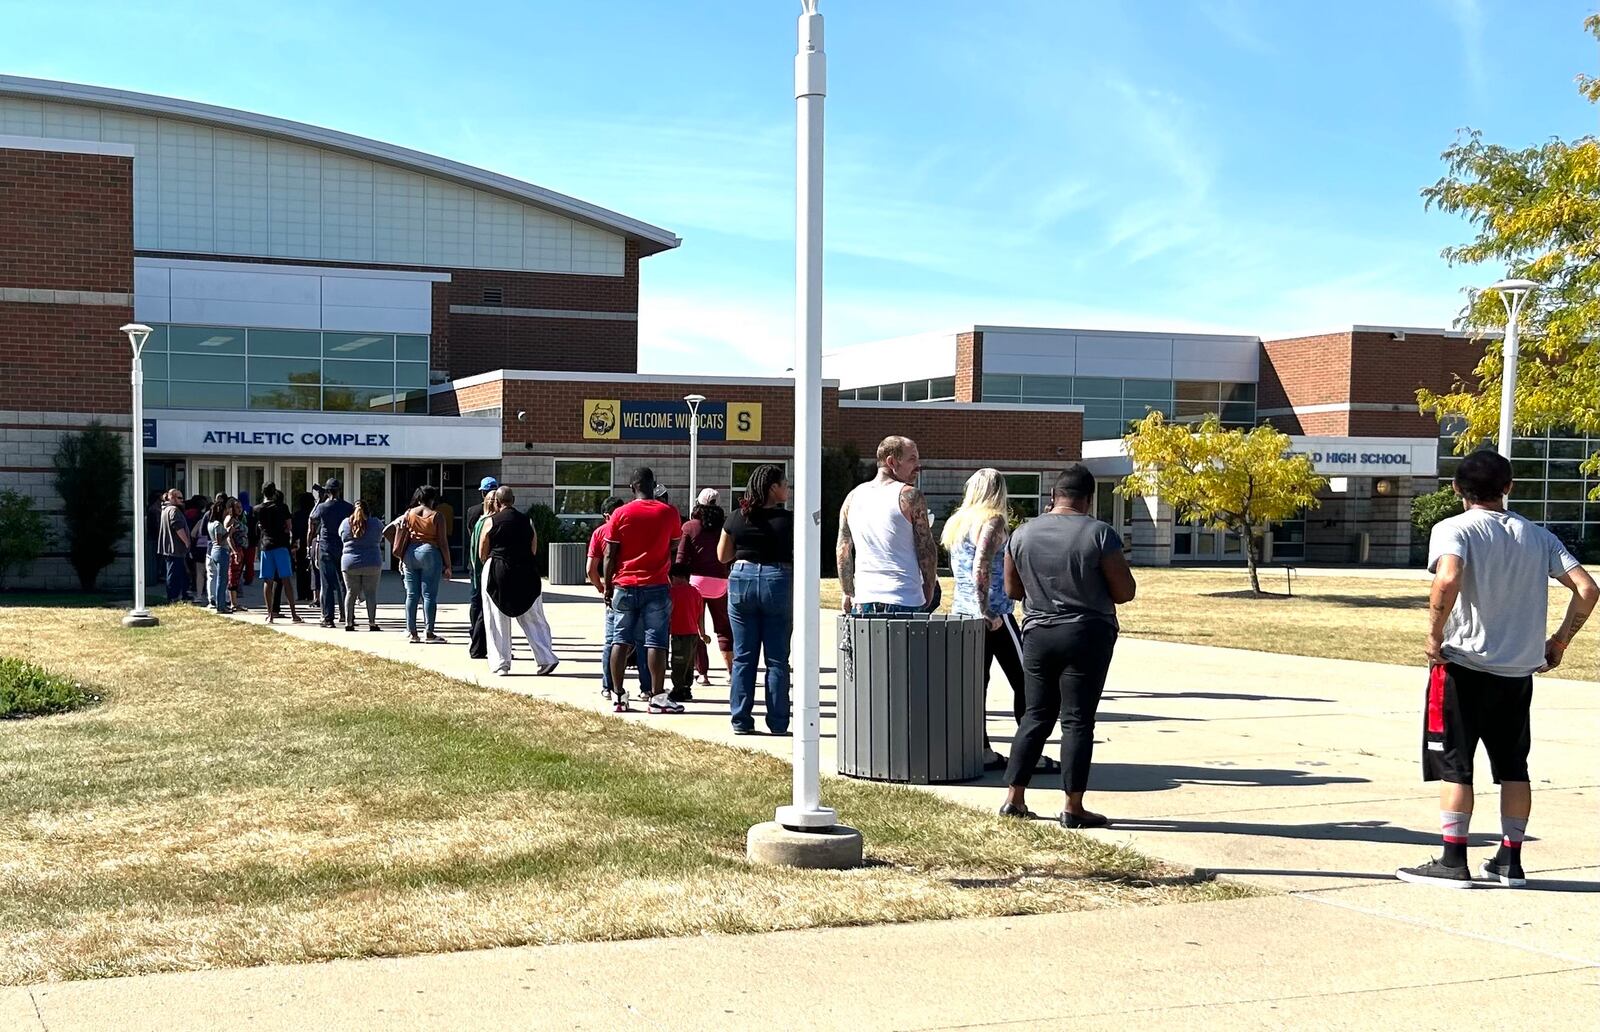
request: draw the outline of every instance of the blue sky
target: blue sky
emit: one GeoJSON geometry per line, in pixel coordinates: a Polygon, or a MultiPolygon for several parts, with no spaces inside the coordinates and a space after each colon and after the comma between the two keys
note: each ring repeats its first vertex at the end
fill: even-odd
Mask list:
{"type": "MultiPolygon", "coordinates": [[[[1595,132],[1595,111],[1577,96],[1572,77],[1600,64],[1581,23],[1593,0],[1358,0],[1317,6],[1300,0],[993,0],[822,0],[829,55],[826,318],[828,347],[971,323],[1209,330],[1280,335],[1362,324],[1445,325],[1460,307],[1462,285],[1495,278],[1498,270],[1450,269],[1437,255],[1468,232],[1459,219],[1424,210],[1418,191],[1443,172],[1438,156],[1464,125],[1510,146],[1595,132]]],[[[450,157],[560,190],[677,231],[685,244],[642,263],[641,366],[645,371],[779,372],[790,363],[793,259],[793,58],[797,3],[768,0],[550,0],[439,2],[219,4],[0,0],[0,70],[194,99],[309,122],[450,157]]]]}

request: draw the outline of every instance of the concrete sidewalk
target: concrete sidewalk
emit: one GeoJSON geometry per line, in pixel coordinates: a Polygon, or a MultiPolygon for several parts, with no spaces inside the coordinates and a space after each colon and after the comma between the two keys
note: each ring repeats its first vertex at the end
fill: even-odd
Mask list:
{"type": "MultiPolygon", "coordinates": [[[[1422,669],[1123,639],[1102,710],[1091,802],[1117,824],[1097,834],[1164,859],[1286,893],[1244,901],[1005,919],[569,946],[110,980],[0,991],[0,1027],[39,1028],[852,1028],[1220,1028],[1459,1028],[1462,1022],[1589,1028],[1600,1009],[1600,776],[1595,765],[1600,716],[1593,683],[1538,680],[1528,890],[1444,891],[1394,882],[1392,868],[1437,852],[1436,793],[1418,779],[1422,669]]],[[[465,655],[465,585],[449,584],[439,626],[452,645],[410,645],[403,639],[397,577],[385,577],[384,634],[281,625],[282,632],[396,658],[493,687],[602,710],[598,687],[600,603],[589,591],[550,589],[546,602],[563,665],[552,677],[538,678],[524,646],[513,677],[494,677],[465,655]]],[[[790,739],[733,737],[726,716],[726,677],[717,672],[684,716],[619,715],[706,740],[788,756],[790,739]]],[[[833,764],[833,615],[824,613],[823,759],[833,764]]],[[[997,671],[989,702],[989,735],[1003,752],[1013,732],[1009,686],[997,671]]],[[[962,804],[991,808],[1002,798],[998,775],[980,782],[929,788],[962,804]]],[[[1473,830],[1475,861],[1499,832],[1491,796],[1473,830]]],[[[1035,810],[1053,812],[1060,796],[1041,780],[1030,797],[1035,810]]]]}

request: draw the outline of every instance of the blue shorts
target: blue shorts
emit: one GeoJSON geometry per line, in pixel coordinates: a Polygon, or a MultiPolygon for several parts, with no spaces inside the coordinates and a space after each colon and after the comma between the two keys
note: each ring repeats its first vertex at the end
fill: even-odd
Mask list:
{"type": "Polygon", "coordinates": [[[264,580],[273,580],[294,577],[293,566],[289,548],[281,547],[262,551],[260,556],[259,575],[264,580]]]}
{"type": "Polygon", "coordinates": [[[614,641],[624,643],[639,643],[646,649],[667,650],[670,646],[670,589],[667,584],[635,587],[618,587],[614,589],[611,605],[613,614],[614,641]]]}

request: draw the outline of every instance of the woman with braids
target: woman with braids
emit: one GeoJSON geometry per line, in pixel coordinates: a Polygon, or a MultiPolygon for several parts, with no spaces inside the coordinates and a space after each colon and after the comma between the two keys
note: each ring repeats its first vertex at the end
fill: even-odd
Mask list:
{"type": "MultiPolygon", "coordinates": [[[[1020,725],[1025,708],[1023,668],[1021,654],[1021,632],[1014,615],[1014,602],[1006,592],[1004,576],[1005,547],[1010,535],[1007,517],[1009,502],[1004,476],[993,468],[980,468],[967,481],[962,503],[945,522],[940,542],[950,555],[955,583],[953,614],[986,620],[984,675],[986,693],[993,662],[998,661],[1013,689],[1013,714],[1020,725]]],[[[985,770],[1003,770],[1007,760],[986,745],[985,770]]],[[[1056,762],[1043,756],[1037,769],[1050,773],[1060,770],[1056,762]]]]}
{"type": "Polygon", "coordinates": [[[760,655],[765,657],[766,726],[773,735],[787,735],[791,713],[789,655],[792,626],[793,540],[793,514],[783,506],[788,498],[788,487],[782,467],[765,463],[753,470],[737,511],[725,521],[717,549],[720,561],[732,564],[729,578],[728,607],[732,633],[733,657],[730,693],[730,713],[734,734],[754,734],[753,708],[756,664],[760,655]]]}
{"type": "Polygon", "coordinates": [[[338,530],[343,546],[340,562],[346,590],[345,631],[356,631],[356,603],[365,599],[369,631],[380,631],[376,613],[378,590],[382,569],[381,545],[383,540],[383,527],[380,520],[373,517],[366,499],[357,499],[352,514],[341,521],[338,530]]]}
{"type": "MultiPolygon", "coordinates": [[[[699,593],[710,616],[718,647],[731,678],[733,666],[732,642],[727,600],[729,565],[718,556],[718,547],[726,516],[720,505],[718,492],[711,487],[700,492],[688,521],[683,524],[676,562],[688,569],[690,583],[699,593]]],[[[703,641],[696,650],[695,670],[703,684],[709,684],[707,650],[703,641]]]]}

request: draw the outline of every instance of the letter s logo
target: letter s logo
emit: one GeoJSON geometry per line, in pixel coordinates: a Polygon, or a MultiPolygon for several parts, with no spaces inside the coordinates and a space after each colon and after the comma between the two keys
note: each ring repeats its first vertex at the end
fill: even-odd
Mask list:
{"type": "Polygon", "coordinates": [[[737,417],[737,426],[740,431],[746,433],[750,432],[752,428],[750,414],[746,411],[740,411],[737,417]]]}

